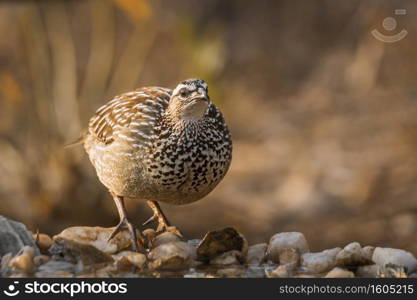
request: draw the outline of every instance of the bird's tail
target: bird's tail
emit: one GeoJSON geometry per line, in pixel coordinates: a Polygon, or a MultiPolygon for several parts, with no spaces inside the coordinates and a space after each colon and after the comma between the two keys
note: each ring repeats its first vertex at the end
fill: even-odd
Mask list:
{"type": "Polygon", "coordinates": [[[82,134],[78,139],[74,141],[64,145],[64,148],[67,148],[79,145],[83,143],[87,135],[87,132],[86,132],[82,134]]]}

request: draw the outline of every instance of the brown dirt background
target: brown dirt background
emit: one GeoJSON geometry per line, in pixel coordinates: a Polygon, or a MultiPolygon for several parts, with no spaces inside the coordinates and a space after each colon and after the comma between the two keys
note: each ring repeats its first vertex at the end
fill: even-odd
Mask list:
{"type": "MultiPolygon", "coordinates": [[[[417,3],[413,1],[354,1],[330,0],[240,1],[208,0],[198,1],[92,0],[88,1],[0,1],[0,169],[0,214],[23,221],[32,230],[54,234],[69,226],[82,225],[114,226],[118,218],[111,197],[99,182],[82,148],[62,149],[64,144],[77,138],[95,109],[119,93],[147,85],[175,86],[177,82],[190,77],[201,77],[209,82],[211,97],[223,111],[234,137],[234,159],[227,177],[208,197],[194,204],[180,207],[163,206],[168,216],[189,237],[196,237],[213,228],[233,226],[245,234],[251,243],[267,241],[273,233],[283,231],[302,231],[314,250],[343,245],[351,241],[358,241],[364,245],[378,245],[404,248],[417,254],[417,27],[417,3]],[[394,44],[382,43],[372,37],[372,28],[391,36],[382,26],[382,20],[393,15],[399,23],[394,34],[403,28],[410,32],[406,38],[394,44]],[[407,16],[394,16],[396,8],[407,8],[407,16]]],[[[129,211],[140,224],[151,212],[142,203],[129,203],[129,211]]]]}

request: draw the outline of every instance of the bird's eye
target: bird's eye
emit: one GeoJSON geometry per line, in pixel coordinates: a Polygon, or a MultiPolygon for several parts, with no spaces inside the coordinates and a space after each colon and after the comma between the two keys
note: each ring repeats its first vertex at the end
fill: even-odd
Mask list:
{"type": "Polygon", "coordinates": [[[183,98],[187,97],[188,93],[188,90],[185,88],[184,88],[180,90],[180,96],[183,98]]]}

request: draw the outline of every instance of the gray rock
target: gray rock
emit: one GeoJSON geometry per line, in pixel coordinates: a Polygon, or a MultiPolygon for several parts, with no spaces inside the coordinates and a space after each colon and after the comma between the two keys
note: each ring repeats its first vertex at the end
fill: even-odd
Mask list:
{"type": "Polygon", "coordinates": [[[336,256],[336,264],[340,266],[352,266],[367,265],[372,264],[372,260],[370,259],[373,248],[368,246],[369,247],[362,248],[360,244],[356,242],[352,242],[344,247],[336,256]]]}
{"type": "Polygon", "coordinates": [[[376,264],[372,264],[372,265],[359,266],[355,272],[357,277],[366,278],[373,278],[377,277],[377,276],[380,271],[380,266],[376,264]]]}
{"type": "Polygon", "coordinates": [[[405,267],[408,273],[413,272],[417,267],[417,260],[411,253],[404,250],[391,248],[376,247],[373,253],[372,260],[377,264],[382,267],[386,266],[388,264],[393,264],[399,266],[405,267]]]}
{"type": "Polygon", "coordinates": [[[268,245],[265,243],[260,243],[262,244],[257,244],[253,245],[248,248],[247,261],[248,264],[253,265],[259,265],[265,260],[266,252],[268,245]]]}
{"type": "Polygon", "coordinates": [[[248,249],[248,244],[245,238],[233,228],[228,227],[221,230],[217,230],[208,232],[204,237],[200,243],[197,248],[197,256],[199,260],[209,260],[221,254],[232,250],[236,250],[241,252],[243,257],[246,257],[248,249]]]}
{"type": "Polygon", "coordinates": [[[5,277],[11,273],[11,269],[9,268],[9,264],[13,257],[12,253],[8,253],[3,256],[2,255],[1,262],[0,275],[3,277],[5,277]]]}
{"type": "Polygon", "coordinates": [[[301,260],[302,266],[306,272],[316,274],[324,272],[332,268],[336,265],[336,258],[337,254],[341,251],[341,248],[335,248],[326,250],[316,253],[305,253],[301,256],[301,260]]]}
{"type": "Polygon", "coordinates": [[[336,267],[334,268],[326,274],[325,278],[353,278],[355,277],[354,273],[345,269],[338,267],[336,267]]]}
{"type": "Polygon", "coordinates": [[[148,258],[150,261],[148,265],[150,269],[161,270],[172,270],[183,269],[189,267],[192,261],[191,256],[191,251],[190,247],[187,243],[179,241],[171,242],[165,243],[155,248],[148,254],[148,258]]]}
{"type": "Polygon", "coordinates": [[[35,273],[35,277],[42,278],[67,277],[73,277],[74,275],[75,269],[75,265],[71,263],[63,261],[59,261],[51,260],[46,263],[42,265],[38,268],[38,272],[35,273]]]}
{"type": "Polygon", "coordinates": [[[219,255],[210,260],[210,264],[213,265],[223,265],[221,266],[228,265],[237,265],[241,263],[243,259],[242,256],[241,252],[236,250],[232,250],[227,252],[226,252],[219,255]]]}
{"type": "Polygon", "coordinates": [[[377,277],[382,278],[407,278],[406,268],[404,266],[400,266],[393,264],[387,264],[384,266],[380,266],[379,270],[378,271],[377,277]]]}
{"type": "Polygon", "coordinates": [[[40,256],[35,256],[33,260],[35,265],[38,266],[39,266],[46,263],[50,260],[50,257],[46,255],[38,255],[40,256]]]}
{"type": "MultiPolygon", "coordinates": [[[[188,240],[187,243],[189,245],[191,257],[194,261],[196,264],[197,262],[197,248],[201,240],[197,239],[192,239],[194,240],[188,240]]],[[[201,263],[203,262],[199,262],[197,263],[201,263]]]]}
{"type": "Polygon", "coordinates": [[[269,259],[275,263],[279,263],[279,259],[280,253],[286,249],[295,249],[301,254],[308,252],[309,248],[306,240],[303,234],[298,232],[285,232],[279,233],[271,237],[268,247],[267,251],[269,259]]]}
{"type": "Polygon", "coordinates": [[[144,254],[131,251],[123,251],[119,253],[112,256],[115,261],[116,267],[120,270],[125,270],[129,269],[133,266],[139,269],[143,269],[146,263],[147,259],[145,255],[144,254]]]}
{"type": "Polygon", "coordinates": [[[62,239],[75,242],[79,244],[89,245],[93,246],[97,249],[107,254],[113,254],[125,249],[129,247],[131,242],[129,232],[125,230],[118,233],[114,238],[109,241],[109,238],[115,227],[110,228],[96,227],[78,226],[80,227],[71,227],[67,228],[57,235],[53,236],[53,240],[62,239]]]}
{"type": "Polygon", "coordinates": [[[283,265],[280,265],[276,268],[270,272],[267,272],[266,275],[269,278],[287,278],[292,276],[294,271],[292,266],[285,264],[281,264],[283,265]]]}
{"type": "Polygon", "coordinates": [[[24,224],[11,220],[3,216],[0,216],[0,257],[8,253],[16,254],[25,246],[29,246],[33,248],[35,252],[35,255],[39,255],[40,252],[32,237],[31,233],[29,232],[24,224]]]}
{"type": "Polygon", "coordinates": [[[373,251],[374,253],[375,247],[371,246],[366,246],[364,247],[363,247],[361,251],[362,255],[363,258],[369,261],[372,261],[373,251]]]}
{"type": "Polygon", "coordinates": [[[74,264],[81,263],[85,266],[93,265],[103,263],[113,263],[113,258],[109,255],[99,250],[95,247],[91,245],[79,243],[71,240],[67,240],[62,238],[55,238],[53,246],[50,248],[50,252],[55,258],[59,260],[63,260],[74,264]]]}
{"type": "Polygon", "coordinates": [[[243,275],[245,271],[244,267],[237,265],[233,265],[235,266],[230,266],[225,268],[221,268],[216,271],[218,272],[216,272],[219,277],[230,278],[236,278],[243,277],[243,275]]]}
{"type": "Polygon", "coordinates": [[[172,242],[180,241],[180,237],[175,234],[171,232],[166,231],[156,236],[152,242],[152,247],[154,248],[165,243],[172,242]]]}
{"type": "Polygon", "coordinates": [[[282,264],[286,265],[290,268],[294,269],[299,266],[300,258],[300,254],[298,250],[293,248],[287,248],[289,249],[284,249],[280,251],[279,258],[280,264],[282,264]]]}

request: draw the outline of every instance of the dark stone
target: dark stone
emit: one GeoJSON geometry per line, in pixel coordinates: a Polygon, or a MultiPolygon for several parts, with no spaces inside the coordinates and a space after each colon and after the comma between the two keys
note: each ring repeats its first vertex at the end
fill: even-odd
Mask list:
{"type": "Polygon", "coordinates": [[[234,250],[242,251],[244,244],[244,240],[240,234],[233,228],[228,227],[221,230],[217,230],[208,232],[204,237],[200,243],[197,248],[197,256],[198,260],[206,261],[211,259],[221,254],[229,251],[234,250]]]}
{"type": "Polygon", "coordinates": [[[63,260],[75,264],[80,261],[84,266],[93,265],[103,263],[113,263],[113,258],[109,255],[99,250],[93,246],[85,244],[77,243],[77,242],[61,238],[55,238],[54,243],[49,250],[56,260],[63,260]]]}
{"type": "Polygon", "coordinates": [[[32,237],[31,233],[29,232],[24,224],[11,220],[3,216],[0,216],[0,255],[2,256],[8,253],[16,254],[25,246],[29,246],[35,248],[35,256],[40,255],[40,251],[32,237]]]}

